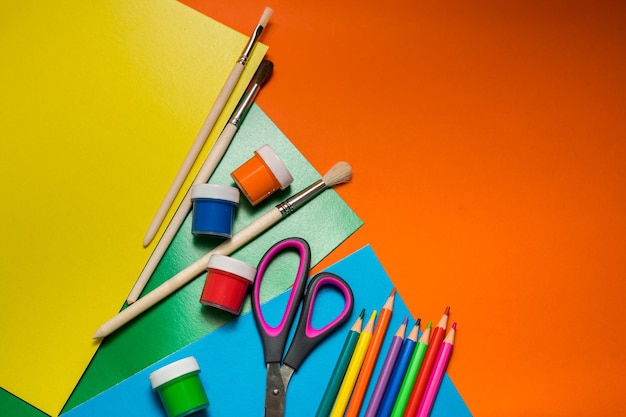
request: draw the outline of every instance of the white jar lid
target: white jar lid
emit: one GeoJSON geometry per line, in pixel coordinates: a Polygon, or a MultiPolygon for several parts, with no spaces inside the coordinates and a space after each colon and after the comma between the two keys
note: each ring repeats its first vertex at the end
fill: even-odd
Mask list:
{"type": "Polygon", "coordinates": [[[241,277],[253,283],[256,275],[256,268],[255,268],[244,262],[227,256],[217,254],[213,254],[209,259],[207,266],[207,268],[221,270],[241,277]]]}
{"type": "Polygon", "coordinates": [[[151,373],[149,377],[153,390],[164,384],[174,379],[183,375],[197,371],[201,371],[199,365],[195,357],[191,356],[192,357],[187,357],[171,363],[151,373]]]}
{"type": "Polygon", "coordinates": [[[215,184],[197,184],[192,187],[191,192],[191,199],[205,198],[225,200],[239,204],[240,193],[238,188],[225,185],[215,184]]]}
{"type": "Polygon", "coordinates": [[[263,146],[256,151],[256,152],[265,162],[269,167],[274,175],[277,179],[281,185],[281,190],[285,189],[288,186],[292,183],[293,179],[291,174],[286,166],[274,151],[269,145],[263,145],[263,146]]]}

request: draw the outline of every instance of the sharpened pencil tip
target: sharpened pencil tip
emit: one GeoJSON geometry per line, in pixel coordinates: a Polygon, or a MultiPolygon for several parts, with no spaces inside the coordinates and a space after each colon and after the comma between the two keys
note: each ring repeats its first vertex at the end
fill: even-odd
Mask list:
{"type": "Polygon", "coordinates": [[[427,325],[427,328],[431,328],[432,326],[432,321],[429,321],[427,325]]]}
{"type": "Polygon", "coordinates": [[[421,323],[421,318],[419,318],[416,320],[416,324],[415,325],[419,327],[421,323]]]}
{"type": "Polygon", "coordinates": [[[365,314],[365,309],[362,309],[359,315],[359,318],[363,319],[365,314]]]}
{"type": "Polygon", "coordinates": [[[373,311],[370,316],[369,320],[370,322],[375,320],[375,319],[377,315],[377,310],[373,310],[373,311]]]}
{"type": "Polygon", "coordinates": [[[363,332],[370,333],[373,331],[376,317],[377,315],[377,310],[373,310],[370,317],[363,330],[363,332]]]}
{"type": "Polygon", "coordinates": [[[454,322],[451,327],[456,331],[456,324],[458,323],[454,322]]]}
{"type": "Polygon", "coordinates": [[[408,322],[408,317],[405,316],[405,317],[402,322],[403,325],[406,325],[408,322]]]}
{"type": "Polygon", "coordinates": [[[444,312],[444,315],[449,315],[450,310],[450,306],[448,306],[444,312]]]}

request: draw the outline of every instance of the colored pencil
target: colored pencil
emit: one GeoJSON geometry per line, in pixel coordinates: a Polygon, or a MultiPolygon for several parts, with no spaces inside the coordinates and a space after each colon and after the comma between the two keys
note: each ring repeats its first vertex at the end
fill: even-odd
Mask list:
{"type": "Polygon", "coordinates": [[[369,403],[365,413],[365,417],[375,417],[379,408],[383,396],[388,384],[388,382],[396,362],[400,350],[403,343],[408,318],[405,317],[402,323],[393,337],[380,373],[369,403]]]}
{"type": "Polygon", "coordinates": [[[414,385],[426,351],[428,347],[432,324],[430,321],[419,339],[413,353],[392,410],[391,417],[402,417],[407,405],[410,394],[414,385]]]}
{"type": "MultiPolygon", "coordinates": [[[[193,181],[192,186],[208,182],[216,167],[222,158],[264,83],[269,79],[273,70],[273,63],[265,58],[259,66],[243,97],[234,112],[229,122],[219,136],[216,141],[193,181]]],[[[132,304],[137,300],[162,258],[192,208],[191,189],[185,195],[154,249],[127,298],[127,303],[132,304]]]]}
{"type": "Polygon", "coordinates": [[[331,410],[340,386],[353,353],[359,338],[362,328],[362,324],[364,316],[365,310],[362,310],[359,316],[350,330],[347,336],[329,380],[328,384],[318,407],[315,417],[328,417],[331,410]]]}
{"type": "Polygon", "coordinates": [[[445,336],[449,315],[450,308],[447,307],[437,326],[432,331],[428,347],[415,383],[407,404],[404,417],[413,417],[417,414],[422,397],[427,384],[435,362],[441,345],[445,336]]]}
{"type": "Polygon", "coordinates": [[[211,108],[187,155],[149,227],[144,237],[143,246],[147,247],[154,238],[170,207],[184,182],[201,150],[241,76],[252,51],[269,19],[273,12],[272,8],[266,7],[256,27],[240,57],[234,65],[230,73],[211,108]]]}
{"type": "Polygon", "coordinates": [[[440,348],[438,356],[431,374],[426,388],[416,417],[427,417],[429,416],[436,398],[440,385],[451,356],[455,338],[456,330],[456,323],[453,323],[452,327],[446,336],[440,348]]]}
{"type": "Polygon", "coordinates": [[[379,408],[377,416],[383,416],[387,417],[391,414],[396,398],[416,345],[419,332],[419,326],[420,320],[418,319],[413,328],[405,340],[397,360],[389,382],[379,408]]]}
{"type": "Polygon", "coordinates": [[[260,216],[247,226],[191,264],[120,312],[100,326],[92,337],[96,339],[105,337],[131,321],[193,280],[206,270],[208,260],[214,254],[227,255],[238,249],[264,232],[328,189],[350,181],[352,174],[351,166],[345,162],[338,162],[320,179],[301,191],[285,200],[260,216]]]}
{"type": "Polygon", "coordinates": [[[382,308],[380,316],[376,325],[372,339],[365,357],[345,415],[347,417],[356,417],[359,413],[365,393],[369,384],[370,380],[380,349],[382,343],[384,339],[392,313],[396,290],[394,288],[382,308]]]}
{"type": "Polygon", "coordinates": [[[343,417],[345,410],[353,390],[355,382],[362,365],[372,337],[372,333],[377,312],[375,309],[371,315],[369,320],[360,335],[339,390],[329,417],[343,417]]]}

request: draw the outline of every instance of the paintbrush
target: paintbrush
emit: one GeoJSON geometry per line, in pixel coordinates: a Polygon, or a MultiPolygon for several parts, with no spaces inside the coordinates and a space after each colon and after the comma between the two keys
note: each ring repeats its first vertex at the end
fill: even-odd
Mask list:
{"type": "Polygon", "coordinates": [[[149,227],[143,241],[143,246],[147,247],[154,238],[168,211],[199,154],[239,79],[256,43],[257,43],[264,28],[267,24],[273,12],[272,8],[266,7],[253,33],[239,58],[232,69],[230,74],[222,88],[193,143],[185,159],[149,227]]]}
{"type": "MultiPolygon", "coordinates": [[[[207,182],[222,158],[264,83],[270,78],[273,70],[273,63],[265,58],[259,66],[245,93],[234,112],[229,122],[219,136],[193,182],[192,186],[207,182]]],[[[190,190],[188,190],[146,264],[128,296],[127,301],[130,304],[134,303],[139,297],[145,286],[192,207],[190,190]]]]}
{"type": "Polygon", "coordinates": [[[94,339],[105,337],[184,286],[205,271],[210,257],[214,254],[228,255],[255,238],[308,202],[325,190],[350,181],[352,176],[351,166],[345,162],[338,162],[319,180],[303,190],[274,207],[240,231],[186,268],[153,290],[100,326],[93,336],[94,339]]]}

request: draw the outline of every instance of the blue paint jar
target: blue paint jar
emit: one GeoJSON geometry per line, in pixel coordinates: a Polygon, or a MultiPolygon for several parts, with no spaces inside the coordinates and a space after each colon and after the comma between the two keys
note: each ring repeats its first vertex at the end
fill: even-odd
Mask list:
{"type": "Polygon", "coordinates": [[[232,234],[233,223],[235,211],[239,204],[239,191],[236,187],[214,184],[200,184],[192,187],[191,194],[191,198],[193,210],[192,217],[192,233],[195,235],[201,235],[225,238],[230,238],[232,234]]]}

